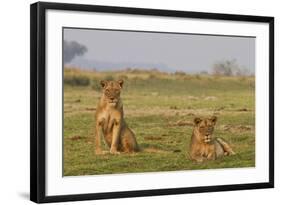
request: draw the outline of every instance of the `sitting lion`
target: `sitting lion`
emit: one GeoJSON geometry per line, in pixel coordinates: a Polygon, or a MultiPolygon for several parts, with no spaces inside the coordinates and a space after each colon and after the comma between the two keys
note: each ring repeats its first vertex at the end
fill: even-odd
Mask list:
{"type": "Polygon", "coordinates": [[[191,159],[197,161],[197,162],[201,162],[205,160],[214,160],[225,155],[234,155],[235,153],[227,142],[221,138],[215,138],[213,135],[214,127],[217,121],[217,117],[213,116],[212,117],[204,119],[198,117],[194,119],[194,128],[193,133],[191,139],[190,147],[190,151],[189,154],[191,159]]]}
{"type": "Polygon", "coordinates": [[[121,91],[123,84],[123,80],[113,81],[109,81],[101,80],[102,91],[102,95],[98,103],[96,111],[96,118],[95,141],[95,151],[97,155],[103,153],[101,146],[101,138],[103,134],[106,143],[110,149],[110,153],[115,154],[122,152],[135,152],[139,151],[139,148],[136,139],[135,135],[132,131],[127,125],[124,119],[123,108],[122,102],[120,96],[121,91]]]}

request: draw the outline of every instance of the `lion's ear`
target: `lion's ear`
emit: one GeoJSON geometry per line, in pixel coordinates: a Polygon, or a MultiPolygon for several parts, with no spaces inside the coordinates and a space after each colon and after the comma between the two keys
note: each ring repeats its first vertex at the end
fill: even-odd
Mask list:
{"type": "Polygon", "coordinates": [[[124,81],[121,79],[117,81],[121,88],[123,87],[124,81]]]}
{"type": "Polygon", "coordinates": [[[195,118],[194,119],[194,124],[197,125],[202,121],[202,119],[198,117],[197,117],[195,118]]]}
{"type": "Polygon", "coordinates": [[[217,121],[217,117],[216,116],[212,116],[211,119],[211,120],[215,125],[217,121]]]}
{"type": "Polygon", "coordinates": [[[101,79],[100,84],[103,88],[107,85],[107,81],[106,80],[102,80],[101,79]]]}

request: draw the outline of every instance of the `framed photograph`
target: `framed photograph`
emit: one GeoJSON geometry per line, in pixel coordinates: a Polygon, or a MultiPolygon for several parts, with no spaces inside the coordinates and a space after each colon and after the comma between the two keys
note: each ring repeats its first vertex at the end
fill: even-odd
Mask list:
{"type": "Polygon", "coordinates": [[[274,18],[271,17],[133,8],[40,2],[31,5],[31,108],[30,199],[37,203],[82,200],[88,200],[219,191],[270,188],[274,188],[274,18]]]}

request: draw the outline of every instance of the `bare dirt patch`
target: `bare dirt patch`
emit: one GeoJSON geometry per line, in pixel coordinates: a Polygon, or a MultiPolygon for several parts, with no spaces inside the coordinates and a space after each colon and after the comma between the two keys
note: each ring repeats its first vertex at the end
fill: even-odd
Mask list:
{"type": "Polygon", "coordinates": [[[245,108],[240,108],[235,111],[242,112],[247,112],[252,110],[245,108]]]}
{"type": "Polygon", "coordinates": [[[145,140],[149,140],[153,141],[162,140],[163,138],[159,136],[145,136],[144,138],[145,140]]]}
{"type": "Polygon", "coordinates": [[[221,128],[221,129],[225,131],[228,131],[233,133],[242,132],[250,131],[254,130],[254,127],[249,125],[223,125],[219,127],[221,128]]]}
{"type": "Polygon", "coordinates": [[[97,108],[92,108],[86,107],[85,110],[88,111],[95,111],[96,109],[97,108]]]}
{"type": "Polygon", "coordinates": [[[180,120],[176,122],[170,122],[169,121],[168,126],[172,127],[173,126],[192,126],[195,124],[191,121],[187,120],[180,120]]]}
{"type": "Polygon", "coordinates": [[[75,141],[85,139],[85,137],[82,137],[78,135],[70,137],[70,140],[75,141]]]}
{"type": "Polygon", "coordinates": [[[207,96],[203,98],[204,100],[209,101],[209,100],[213,101],[217,100],[217,97],[213,96],[207,96]]]}
{"type": "Polygon", "coordinates": [[[148,148],[144,148],[144,152],[155,153],[168,153],[171,151],[162,150],[158,148],[150,147],[148,148]]]}
{"type": "Polygon", "coordinates": [[[142,108],[133,108],[135,109],[129,108],[124,107],[125,116],[130,116],[139,117],[151,115],[160,115],[164,117],[179,116],[193,116],[210,115],[214,114],[214,110],[202,109],[195,109],[197,110],[191,109],[181,109],[177,107],[172,107],[174,106],[165,108],[161,107],[157,107],[149,108],[150,107],[142,108]]]}

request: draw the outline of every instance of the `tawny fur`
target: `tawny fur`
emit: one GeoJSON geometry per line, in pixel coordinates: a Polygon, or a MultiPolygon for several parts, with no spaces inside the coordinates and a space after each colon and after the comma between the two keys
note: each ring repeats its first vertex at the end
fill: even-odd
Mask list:
{"type": "Polygon", "coordinates": [[[196,162],[201,162],[205,160],[214,160],[225,155],[231,155],[235,154],[235,153],[227,142],[221,138],[214,138],[213,135],[215,125],[217,121],[217,117],[213,116],[212,117],[203,119],[201,118],[195,118],[194,121],[194,127],[191,139],[189,157],[190,155],[191,160],[198,161],[196,162]]]}
{"type": "Polygon", "coordinates": [[[127,125],[124,119],[123,106],[122,101],[120,95],[123,84],[123,79],[118,81],[101,81],[102,91],[102,95],[98,103],[96,111],[95,144],[95,153],[98,154],[104,153],[101,146],[101,137],[103,136],[107,145],[108,145],[110,149],[110,153],[115,154],[122,152],[135,152],[139,151],[139,148],[136,139],[135,135],[131,129],[127,125]]]}

